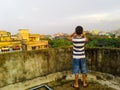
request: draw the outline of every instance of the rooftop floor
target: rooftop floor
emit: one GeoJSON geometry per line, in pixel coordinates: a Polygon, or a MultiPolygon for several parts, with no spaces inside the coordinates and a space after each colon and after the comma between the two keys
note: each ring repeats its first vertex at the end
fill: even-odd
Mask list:
{"type": "MultiPolygon", "coordinates": [[[[69,81],[62,80],[58,82],[56,82],[48,83],[48,87],[49,86],[54,90],[75,90],[75,88],[71,87],[71,83],[72,85],[74,81],[73,80],[69,81]]],[[[82,82],[83,81],[79,80],[79,84],[80,88],[79,90],[117,90],[115,89],[114,89],[105,85],[102,85],[96,82],[90,81],[88,82],[89,84],[87,88],[82,87],[82,82]]],[[[40,88],[40,90],[41,90],[41,89],[40,88]]]]}
{"type": "MultiPolygon", "coordinates": [[[[118,78],[120,77],[116,78],[118,81],[115,80],[115,77],[113,75],[104,73],[96,72],[92,72],[90,73],[89,73],[87,77],[88,87],[86,88],[85,89],[82,85],[81,75],[79,75],[79,83],[80,89],[78,90],[120,90],[120,86],[119,82],[120,78],[118,78]]],[[[75,88],[71,87],[71,84],[75,83],[74,82],[74,75],[70,74],[71,75],[66,75],[68,76],[61,78],[63,79],[58,79],[58,80],[47,83],[44,83],[52,89],[55,90],[75,90],[75,88]]],[[[37,90],[47,90],[43,88],[39,89],[34,89],[37,90]]],[[[28,88],[27,90],[29,90],[28,88]]]]}
{"type": "MultiPolygon", "coordinates": [[[[75,81],[71,80],[63,80],[59,81],[53,82],[46,84],[46,85],[50,87],[50,89],[50,90],[51,90],[51,89],[54,90],[77,90],[75,88],[71,87],[71,84],[75,81]]],[[[89,82],[89,86],[85,88],[83,87],[82,86],[82,82],[83,81],[79,80],[80,87],[79,90],[116,90],[116,89],[109,87],[105,85],[102,85],[96,82],[89,82]]],[[[43,87],[36,89],[32,89],[33,90],[49,90],[49,89],[47,89],[44,87],[43,87]]],[[[32,90],[30,89],[28,89],[28,90],[32,90]]],[[[33,86],[33,88],[34,88],[34,87],[33,86]]]]}
{"type": "MultiPolygon", "coordinates": [[[[74,82],[74,75],[70,74],[67,74],[69,75],[63,77],[63,78],[58,79],[54,81],[52,81],[48,83],[47,82],[45,77],[43,77],[43,79],[40,77],[36,78],[32,80],[30,80],[23,82],[18,83],[9,85],[4,87],[0,88],[0,90],[32,90],[30,89],[40,85],[44,84],[48,86],[53,90],[75,90],[72,86],[71,88],[71,84],[75,83],[74,82]]],[[[109,75],[99,73],[95,73],[91,72],[93,73],[89,73],[87,77],[87,81],[89,85],[88,86],[87,88],[82,87],[82,85],[81,74],[79,77],[79,82],[80,90],[120,90],[120,77],[116,77],[116,81],[115,78],[115,77],[111,75],[107,74],[109,75]]],[[[40,88],[38,89],[32,89],[35,90],[48,90],[44,88],[40,88]]],[[[51,78],[49,75],[48,78],[51,78]]]]}

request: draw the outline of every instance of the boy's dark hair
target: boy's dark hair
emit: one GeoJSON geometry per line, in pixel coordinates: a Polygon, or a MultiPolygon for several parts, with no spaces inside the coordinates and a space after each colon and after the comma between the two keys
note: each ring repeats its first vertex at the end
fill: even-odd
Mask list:
{"type": "Polygon", "coordinates": [[[77,26],[75,29],[75,31],[77,35],[81,35],[83,32],[83,27],[81,26],[77,26]]]}

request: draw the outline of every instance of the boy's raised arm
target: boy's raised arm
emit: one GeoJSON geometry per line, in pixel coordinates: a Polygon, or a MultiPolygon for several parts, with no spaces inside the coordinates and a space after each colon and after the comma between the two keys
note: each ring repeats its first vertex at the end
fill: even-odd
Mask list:
{"type": "Polygon", "coordinates": [[[75,32],[73,33],[69,35],[68,35],[67,39],[71,41],[72,41],[72,37],[76,34],[75,32]]]}
{"type": "Polygon", "coordinates": [[[87,43],[88,39],[88,37],[87,39],[86,34],[84,31],[82,34],[82,36],[84,36],[87,43]]]}

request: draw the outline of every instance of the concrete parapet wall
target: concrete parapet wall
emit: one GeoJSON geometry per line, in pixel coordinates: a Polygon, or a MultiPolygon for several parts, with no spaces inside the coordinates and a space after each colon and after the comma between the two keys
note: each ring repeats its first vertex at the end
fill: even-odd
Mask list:
{"type": "MultiPolygon", "coordinates": [[[[5,86],[10,84],[28,80],[33,79],[38,77],[42,77],[47,75],[57,73],[55,72],[60,72],[64,71],[71,70],[72,49],[73,48],[67,48],[65,49],[46,49],[33,51],[21,52],[8,53],[0,54],[0,87],[5,86]]],[[[96,48],[88,48],[87,47],[86,52],[88,67],[91,70],[93,70],[108,73],[109,73],[120,76],[120,49],[114,49],[96,48]]]]}
{"type": "Polygon", "coordinates": [[[86,54],[88,65],[89,70],[99,71],[100,72],[109,73],[115,75],[120,76],[120,48],[111,48],[113,49],[109,48],[87,48],[86,50],[86,54]]]}
{"type": "Polygon", "coordinates": [[[71,53],[72,55],[71,49],[45,49],[41,50],[33,51],[24,52],[20,52],[8,53],[0,54],[0,87],[10,84],[15,83],[22,81],[23,81],[36,78],[37,77],[43,76],[57,72],[65,71],[66,70],[70,70],[71,68],[71,53]]]}

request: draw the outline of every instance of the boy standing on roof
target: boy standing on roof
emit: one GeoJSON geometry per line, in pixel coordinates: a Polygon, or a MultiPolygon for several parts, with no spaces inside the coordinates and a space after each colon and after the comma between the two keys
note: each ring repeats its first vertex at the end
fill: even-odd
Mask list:
{"type": "Polygon", "coordinates": [[[67,38],[73,42],[73,54],[72,69],[72,73],[75,74],[75,83],[71,86],[77,89],[78,87],[79,89],[78,79],[80,78],[78,77],[80,72],[82,74],[83,86],[83,87],[87,87],[88,85],[86,81],[86,77],[88,72],[86,61],[85,52],[84,46],[86,41],[87,41],[87,39],[85,35],[85,32],[83,32],[83,27],[82,26],[78,26],[75,28],[75,32],[71,34],[71,35],[67,38]]]}

